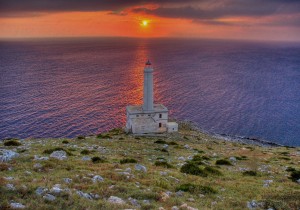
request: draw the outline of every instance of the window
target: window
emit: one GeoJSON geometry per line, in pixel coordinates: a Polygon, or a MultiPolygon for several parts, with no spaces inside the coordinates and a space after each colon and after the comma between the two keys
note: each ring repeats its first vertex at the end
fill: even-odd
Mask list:
{"type": "Polygon", "coordinates": [[[161,128],[162,127],[162,123],[159,123],[159,128],[161,128]]]}
{"type": "Polygon", "coordinates": [[[162,118],[162,114],[159,114],[159,118],[162,118]]]}

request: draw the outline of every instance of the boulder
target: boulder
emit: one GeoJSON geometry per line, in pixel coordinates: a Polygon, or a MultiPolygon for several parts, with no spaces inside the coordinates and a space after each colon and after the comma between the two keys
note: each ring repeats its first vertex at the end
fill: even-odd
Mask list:
{"type": "Polygon", "coordinates": [[[59,160],[63,160],[67,159],[67,155],[65,151],[55,151],[51,153],[50,156],[52,158],[58,159],[59,160]]]}
{"type": "Polygon", "coordinates": [[[144,172],[145,174],[147,172],[147,168],[144,166],[140,164],[136,164],[135,166],[135,170],[144,172]]]}
{"type": "Polygon", "coordinates": [[[110,196],[108,199],[108,202],[115,204],[119,204],[122,205],[126,203],[124,200],[118,197],[114,196],[110,196]]]}
{"type": "Polygon", "coordinates": [[[50,194],[47,194],[43,196],[44,199],[48,201],[53,201],[57,198],[56,197],[50,194]]]}
{"type": "Polygon", "coordinates": [[[70,184],[72,181],[72,179],[68,178],[63,178],[63,181],[68,184],[70,184]]]}
{"type": "Polygon", "coordinates": [[[34,160],[36,161],[40,161],[49,160],[49,157],[42,157],[41,155],[41,157],[37,155],[34,155],[34,160]]]}
{"type": "Polygon", "coordinates": [[[99,175],[95,175],[92,179],[94,183],[99,182],[103,182],[104,180],[104,178],[99,175]]]}
{"type": "Polygon", "coordinates": [[[19,156],[19,153],[12,151],[13,150],[0,149],[0,162],[7,162],[19,156]]]}
{"type": "Polygon", "coordinates": [[[14,209],[24,209],[25,207],[26,206],[20,203],[15,202],[11,202],[10,205],[11,208],[14,209]]]}
{"type": "Polygon", "coordinates": [[[36,194],[40,196],[44,194],[48,191],[48,189],[43,187],[38,187],[35,191],[36,194]]]}

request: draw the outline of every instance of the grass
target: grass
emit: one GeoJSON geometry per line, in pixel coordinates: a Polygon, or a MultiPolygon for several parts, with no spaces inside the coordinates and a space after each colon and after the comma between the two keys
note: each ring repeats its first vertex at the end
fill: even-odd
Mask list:
{"type": "Polygon", "coordinates": [[[74,154],[72,153],[66,149],[65,149],[61,147],[54,147],[56,148],[48,149],[44,150],[43,153],[46,154],[50,154],[54,152],[55,151],[64,151],[68,154],[67,155],[71,156],[74,154]]]}
{"type": "Polygon", "coordinates": [[[261,209],[300,209],[299,197],[300,193],[299,185],[296,181],[299,176],[299,168],[297,164],[300,160],[298,153],[299,148],[271,147],[264,147],[224,141],[190,129],[186,130],[181,129],[179,133],[168,134],[164,137],[153,137],[145,136],[135,140],[135,136],[126,134],[121,130],[113,129],[100,135],[88,136],[83,140],[74,139],[27,139],[21,141],[22,147],[17,148],[4,146],[4,142],[11,140],[0,141],[0,148],[18,151],[22,151],[17,158],[5,163],[0,163],[0,209],[8,209],[12,200],[25,205],[27,209],[136,209],[170,209],[174,206],[180,206],[185,203],[191,207],[201,209],[245,209],[249,201],[265,202],[261,209]],[[71,191],[56,196],[55,202],[48,202],[34,193],[38,186],[50,189],[56,184],[61,184],[61,188],[71,191]],[[51,158],[47,160],[34,160],[35,155],[48,157],[54,150],[63,150],[71,153],[66,160],[61,161],[51,158]],[[97,200],[88,200],[77,195],[76,190],[80,190],[85,193],[97,193],[101,197],[97,200]],[[217,160],[228,160],[228,157],[235,157],[238,161],[229,167],[215,164],[217,160]],[[127,202],[123,205],[114,205],[107,202],[109,196],[117,196],[127,202]],[[131,158],[147,168],[146,172],[136,171],[135,166],[131,158]],[[129,197],[137,200],[141,207],[132,206],[128,201],[129,197]],[[103,182],[93,182],[93,177],[98,174],[104,178],[103,182]],[[12,184],[16,187],[16,191],[10,191],[6,188],[6,184],[12,184]],[[161,200],[162,193],[172,193],[166,201],[161,200]],[[264,180],[273,180],[269,187],[263,187],[264,180]],[[81,160],[87,154],[94,158],[90,161],[81,160]],[[163,144],[168,144],[167,152],[161,152],[163,144]],[[68,184],[64,182],[63,178],[69,178],[73,181],[68,184]],[[179,190],[184,191],[181,196],[175,195],[179,190]],[[184,157],[186,161],[182,166],[182,160],[178,157],[184,157]],[[279,159],[280,157],[286,157],[292,160],[279,159]],[[144,203],[143,200],[149,200],[150,204],[144,203]],[[37,164],[41,164],[37,169],[33,166],[37,164]],[[160,140],[161,144],[153,143],[160,140]],[[183,145],[190,145],[185,149],[183,145]]]}

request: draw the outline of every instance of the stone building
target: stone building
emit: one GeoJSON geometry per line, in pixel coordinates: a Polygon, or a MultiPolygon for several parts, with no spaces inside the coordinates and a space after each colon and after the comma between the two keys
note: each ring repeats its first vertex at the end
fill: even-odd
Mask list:
{"type": "Polygon", "coordinates": [[[127,132],[130,132],[134,134],[147,134],[156,133],[173,132],[178,131],[178,124],[174,122],[168,122],[168,108],[161,104],[154,104],[153,79],[153,69],[149,60],[145,63],[144,74],[144,78],[143,101],[143,105],[130,105],[126,107],[126,112],[127,116],[126,127],[127,132]]]}

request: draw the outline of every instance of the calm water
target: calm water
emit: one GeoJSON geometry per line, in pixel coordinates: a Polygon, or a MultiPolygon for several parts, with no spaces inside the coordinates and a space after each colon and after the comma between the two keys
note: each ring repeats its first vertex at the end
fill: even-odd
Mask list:
{"type": "Polygon", "coordinates": [[[198,40],[136,39],[113,39],[68,39],[25,41],[0,41],[0,120],[0,139],[8,137],[71,137],[96,133],[125,124],[125,105],[130,104],[138,104],[142,102],[143,69],[145,60],[149,57],[154,66],[155,101],[165,104],[170,110],[171,118],[192,120],[201,128],[210,132],[241,136],[260,138],[287,145],[300,145],[300,45],[293,43],[265,43],[198,40]]]}

